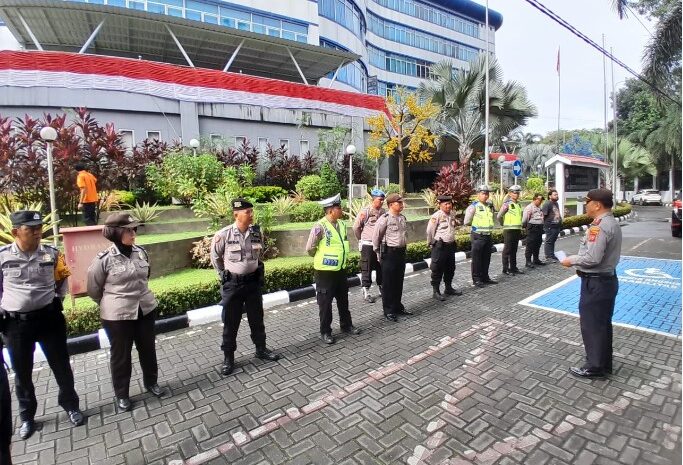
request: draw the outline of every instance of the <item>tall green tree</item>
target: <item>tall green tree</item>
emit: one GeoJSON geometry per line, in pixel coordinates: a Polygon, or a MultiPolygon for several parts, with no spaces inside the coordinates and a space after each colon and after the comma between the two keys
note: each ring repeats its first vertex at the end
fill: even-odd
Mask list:
{"type": "Polygon", "coordinates": [[[489,123],[492,139],[499,138],[526,124],[529,118],[537,115],[536,107],[531,103],[523,86],[513,81],[504,82],[501,67],[495,59],[489,60],[489,102],[485,98],[486,68],[484,57],[470,64],[470,70],[454,70],[451,62],[445,61],[433,65],[430,72],[431,80],[420,84],[418,93],[422,99],[432,102],[440,107],[439,113],[429,121],[430,129],[441,137],[454,139],[458,144],[459,158],[461,163],[468,164],[477,146],[483,146],[485,127],[485,107],[489,107],[490,119],[489,123]]]}

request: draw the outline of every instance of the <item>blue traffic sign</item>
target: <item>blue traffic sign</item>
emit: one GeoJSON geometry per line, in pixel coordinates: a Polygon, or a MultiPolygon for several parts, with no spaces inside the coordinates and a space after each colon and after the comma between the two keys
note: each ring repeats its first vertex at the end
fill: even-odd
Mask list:
{"type": "Polygon", "coordinates": [[[516,176],[521,176],[522,172],[522,164],[520,160],[515,160],[513,163],[512,167],[513,175],[516,176]]]}

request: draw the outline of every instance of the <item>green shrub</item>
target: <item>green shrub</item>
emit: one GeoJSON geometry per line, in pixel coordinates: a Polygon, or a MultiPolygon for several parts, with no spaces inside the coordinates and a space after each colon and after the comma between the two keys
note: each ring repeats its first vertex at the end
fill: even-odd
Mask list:
{"type": "Polygon", "coordinates": [[[539,177],[531,177],[527,179],[526,185],[526,189],[534,193],[541,193],[545,196],[545,187],[544,180],[539,177]]]}
{"type": "Polygon", "coordinates": [[[306,201],[308,202],[302,202],[296,205],[290,212],[290,217],[292,222],[310,222],[320,220],[324,215],[323,207],[316,202],[306,201]]]}
{"type": "Polygon", "coordinates": [[[632,207],[630,204],[626,203],[620,203],[622,204],[618,204],[613,210],[613,213],[615,217],[619,217],[627,215],[632,212],[632,207]]]}
{"type": "Polygon", "coordinates": [[[146,169],[147,181],[157,194],[163,197],[176,197],[186,204],[208,192],[214,192],[223,180],[224,172],[223,164],[213,154],[205,154],[196,156],[179,153],[173,153],[164,157],[161,166],[149,165],[146,169]]]}
{"type": "Polygon", "coordinates": [[[296,191],[304,196],[305,199],[310,200],[318,200],[322,198],[322,181],[321,176],[317,175],[308,175],[301,178],[296,184],[296,191]]]}
{"type": "Polygon", "coordinates": [[[397,184],[391,183],[389,184],[383,188],[383,190],[387,196],[390,194],[396,193],[400,193],[400,186],[397,184]]]}
{"type": "Polygon", "coordinates": [[[342,189],[342,185],[339,180],[335,171],[326,163],[321,166],[321,176],[320,174],[321,181],[320,198],[328,198],[337,194],[341,193],[342,189]]]}
{"type": "Polygon", "coordinates": [[[265,203],[273,201],[275,198],[287,195],[287,191],[281,187],[277,186],[255,186],[242,189],[242,196],[250,198],[259,203],[265,203]]]}
{"type": "Polygon", "coordinates": [[[122,204],[130,205],[134,205],[136,200],[136,196],[134,192],[122,190],[115,190],[114,192],[117,197],[118,202],[122,204]]]}
{"type": "Polygon", "coordinates": [[[590,224],[593,220],[588,216],[584,214],[582,215],[576,215],[563,218],[561,228],[566,229],[576,227],[581,227],[579,226],[590,224]]]}

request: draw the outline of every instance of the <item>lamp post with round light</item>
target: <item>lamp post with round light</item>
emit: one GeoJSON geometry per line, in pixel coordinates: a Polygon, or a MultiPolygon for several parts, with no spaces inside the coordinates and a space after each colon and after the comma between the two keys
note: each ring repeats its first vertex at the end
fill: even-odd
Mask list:
{"type": "Polygon", "coordinates": [[[57,213],[54,180],[54,172],[52,150],[52,144],[57,137],[57,131],[53,128],[49,126],[41,128],[40,137],[46,142],[47,156],[47,164],[49,185],[50,205],[53,223],[53,243],[56,247],[58,244],[58,222],[59,218],[57,213]]]}
{"type": "Polygon", "coordinates": [[[198,149],[200,145],[200,141],[195,138],[194,138],[190,140],[189,144],[192,149],[194,157],[195,156],[197,155],[197,149],[198,149]]]}
{"type": "Polygon", "coordinates": [[[353,156],[356,152],[356,148],[354,144],[349,144],[345,150],[347,155],[349,155],[349,175],[348,194],[349,204],[348,208],[351,209],[352,192],[353,174],[352,162],[353,156]]]}

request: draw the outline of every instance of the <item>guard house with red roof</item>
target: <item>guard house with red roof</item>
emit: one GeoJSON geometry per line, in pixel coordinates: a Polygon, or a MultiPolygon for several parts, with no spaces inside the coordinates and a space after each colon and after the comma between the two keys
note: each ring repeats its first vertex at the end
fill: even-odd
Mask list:
{"type": "MultiPolygon", "coordinates": [[[[555,188],[558,192],[561,211],[564,211],[565,204],[567,199],[574,199],[586,196],[589,190],[601,187],[601,173],[605,170],[610,168],[610,165],[599,159],[586,156],[570,154],[558,154],[551,158],[545,162],[545,167],[548,168],[554,167],[555,175],[555,188]]],[[[583,214],[583,204],[577,201],[577,214],[583,214]]]]}

